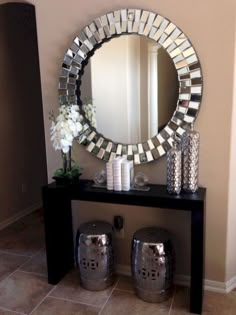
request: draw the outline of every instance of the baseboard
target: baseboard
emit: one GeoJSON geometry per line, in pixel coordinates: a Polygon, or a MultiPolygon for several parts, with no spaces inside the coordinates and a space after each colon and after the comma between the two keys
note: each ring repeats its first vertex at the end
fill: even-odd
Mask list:
{"type": "Polygon", "coordinates": [[[29,214],[42,207],[42,203],[36,203],[32,205],[21,211],[20,211],[14,215],[1,222],[0,223],[0,230],[1,230],[12,224],[20,219],[25,216],[29,214]]]}
{"type": "MultiPolygon", "coordinates": [[[[227,281],[228,282],[221,282],[205,279],[204,282],[204,290],[206,290],[221,293],[228,293],[233,290],[236,286],[236,276],[227,281]]],[[[185,286],[190,286],[190,276],[182,275],[176,275],[174,281],[175,284],[185,286]]],[[[117,266],[116,264],[116,269],[117,273],[122,275],[131,276],[131,268],[127,265],[122,265],[118,264],[117,266]]]]}
{"type": "Polygon", "coordinates": [[[225,282],[221,282],[212,280],[205,279],[204,282],[204,289],[209,291],[221,293],[227,293],[226,287],[226,283],[225,282]]]}
{"type": "Polygon", "coordinates": [[[236,276],[233,277],[229,280],[226,282],[226,292],[229,293],[231,291],[236,288],[236,276]]]}

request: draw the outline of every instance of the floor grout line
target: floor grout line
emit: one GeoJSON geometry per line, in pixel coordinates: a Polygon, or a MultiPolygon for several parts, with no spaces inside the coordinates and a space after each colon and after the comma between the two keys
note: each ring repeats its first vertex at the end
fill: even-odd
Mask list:
{"type": "Polygon", "coordinates": [[[123,289],[117,288],[115,290],[129,293],[133,293],[134,294],[135,293],[134,290],[123,289]]]}
{"type": "MultiPolygon", "coordinates": [[[[22,257],[26,258],[26,260],[4,278],[0,281],[0,286],[4,285],[9,278],[15,273],[18,272],[31,274],[40,276],[44,278],[46,278],[48,277],[43,274],[33,272],[29,272],[19,269],[21,268],[25,265],[37,255],[44,249],[45,249],[45,246],[43,246],[38,249],[32,254],[31,255],[27,254],[21,254],[5,250],[0,249],[0,254],[9,255],[15,256],[22,257]]],[[[0,309],[14,313],[20,315],[27,315],[26,313],[18,312],[4,307],[0,305],[0,309]]],[[[55,288],[56,287],[53,287],[44,298],[45,299],[42,299],[40,303],[38,303],[36,307],[32,310],[30,314],[43,302],[46,298],[55,288]]]]}
{"type": "Polygon", "coordinates": [[[49,295],[54,289],[54,286],[47,294],[36,306],[29,314],[30,315],[38,308],[49,295]]]}
{"type": "MultiPolygon", "coordinates": [[[[44,277],[45,278],[49,277],[47,275],[35,272],[27,271],[19,269],[16,270],[16,271],[24,273],[29,274],[40,276],[44,277]]],[[[22,265],[20,268],[23,267],[22,265]]]]}
{"type": "Polygon", "coordinates": [[[39,274],[40,273],[29,272],[19,269],[21,268],[27,263],[30,261],[31,257],[30,258],[25,261],[25,262],[20,265],[13,271],[4,278],[1,280],[0,281],[0,285],[4,284],[7,279],[12,276],[12,275],[18,271],[19,272],[31,274],[41,276],[45,278],[47,278],[47,275],[39,274]]]}
{"type": "Polygon", "coordinates": [[[12,276],[15,272],[20,271],[19,269],[25,264],[25,262],[23,263],[19,266],[16,268],[18,269],[16,269],[8,275],[3,279],[0,281],[0,286],[5,283],[5,280],[6,282],[8,278],[12,276]]]}
{"type": "Polygon", "coordinates": [[[40,248],[36,253],[31,256],[31,258],[33,258],[39,254],[42,250],[45,250],[45,246],[44,246],[40,248]]]}
{"type": "Polygon", "coordinates": [[[54,286],[53,288],[50,292],[50,294],[57,288],[59,283],[55,285],[54,286]]]}
{"type": "Polygon", "coordinates": [[[172,310],[172,306],[173,306],[176,294],[176,287],[175,285],[173,296],[171,300],[170,308],[169,309],[168,315],[171,315],[172,310]]]}
{"type": "Polygon", "coordinates": [[[115,286],[116,286],[116,288],[119,283],[121,279],[121,276],[117,275],[118,278],[115,286]]]}
{"type": "MultiPolygon", "coordinates": [[[[29,258],[27,261],[26,260],[24,264],[26,265],[27,264],[31,261],[29,260],[31,260],[37,256],[42,250],[43,249],[45,248],[41,248],[38,252],[37,250],[37,253],[29,258]]],[[[29,273],[37,274],[39,273],[30,272],[29,273]]],[[[24,266],[25,265],[22,266],[20,268],[24,266]]],[[[25,272],[27,272],[26,270],[25,272]]]]}
{"type": "Polygon", "coordinates": [[[25,313],[14,311],[10,309],[0,306],[0,310],[8,311],[19,315],[28,315],[25,313]]]}
{"type": "Polygon", "coordinates": [[[0,250],[0,254],[7,254],[17,256],[25,257],[29,258],[29,259],[33,257],[34,256],[30,255],[32,256],[24,254],[13,253],[6,250],[0,250]]]}
{"type": "Polygon", "coordinates": [[[121,278],[119,278],[111,291],[108,297],[104,303],[98,314],[98,315],[102,315],[101,314],[103,310],[110,298],[112,294],[116,288],[120,279],[121,278]]]}
{"type": "Polygon", "coordinates": [[[99,306],[94,304],[90,304],[83,302],[72,300],[71,299],[56,297],[58,296],[49,295],[48,298],[58,299],[59,300],[71,302],[78,304],[89,306],[100,308],[103,306],[99,306]]]}

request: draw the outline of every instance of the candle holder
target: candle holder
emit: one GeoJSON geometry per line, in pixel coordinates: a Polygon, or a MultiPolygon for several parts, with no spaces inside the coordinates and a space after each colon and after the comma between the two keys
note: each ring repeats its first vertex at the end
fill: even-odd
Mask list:
{"type": "Polygon", "coordinates": [[[178,146],[178,145],[177,141],[174,141],[173,146],[167,153],[167,190],[169,194],[179,194],[181,191],[181,176],[182,172],[181,167],[182,166],[181,159],[181,150],[178,146]]]}
{"type": "Polygon", "coordinates": [[[193,130],[193,124],[191,124],[190,129],[185,132],[182,138],[182,164],[183,162],[182,169],[183,174],[182,179],[182,187],[183,191],[187,192],[192,193],[196,192],[198,189],[198,182],[199,160],[199,151],[200,137],[198,132],[193,130]]]}

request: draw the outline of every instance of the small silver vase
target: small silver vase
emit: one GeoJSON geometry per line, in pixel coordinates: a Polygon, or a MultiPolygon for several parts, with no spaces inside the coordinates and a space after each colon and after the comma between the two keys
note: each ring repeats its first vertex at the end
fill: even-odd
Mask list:
{"type": "Polygon", "coordinates": [[[187,192],[192,193],[196,192],[198,189],[198,182],[199,160],[199,151],[200,137],[198,132],[193,130],[193,124],[191,124],[190,130],[187,130],[184,134],[182,138],[182,161],[183,165],[182,166],[182,187],[183,191],[187,192]]]}
{"type": "Polygon", "coordinates": [[[181,149],[178,148],[178,143],[175,141],[172,148],[167,152],[167,190],[169,194],[179,194],[181,191],[181,169],[182,165],[181,160],[181,149]]]}

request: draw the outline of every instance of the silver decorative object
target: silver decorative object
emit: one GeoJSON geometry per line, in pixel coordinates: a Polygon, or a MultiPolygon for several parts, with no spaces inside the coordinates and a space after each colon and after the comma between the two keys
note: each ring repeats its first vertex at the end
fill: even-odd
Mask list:
{"type": "Polygon", "coordinates": [[[103,168],[103,170],[101,170],[95,173],[94,177],[94,181],[95,185],[93,186],[101,187],[105,187],[106,185],[106,172],[103,168]]]}
{"type": "Polygon", "coordinates": [[[182,187],[183,191],[193,193],[197,191],[198,187],[198,182],[199,160],[199,147],[200,139],[199,134],[198,132],[193,130],[193,124],[191,124],[191,128],[185,132],[182,138],[182,173],[183,171],[182,178],[182,187]]]}
{"type": "Polygon", "coordinates": [[[93,221],[81,225],[78,230],[76,238],[76,261],[79,273],[80,280],[81,286],[88,290],[96,291],[104,289],[113,284],[114,280],[114,272],[113,249],[113,230],[112,226],[108,223],[99,221],[93,221]]]}
{"type": "MultiPolygon", "coordinates": [[[[90,57],[98,47],[114,37],[130,34],[135,34],[144,36],[153,40],[165,50],[173,61],[178,76],[179,86],[179,96],[175,110],[171,119],[159,133],[144,143],[128,144],[118,143],[102,135],[95,129],[84,119],[82,123],[84,132],[82,137],[77,138],[78,142],[85,146],[87,150],[97,157],[106,161],[114,159],[114,157],[127,154],[127,146],[131,148],[128,151],[128,160],[134,160],[134,164],[140,164],[150,162],[159,158],[167,153],[170,148],[175,134],[181,137],[184,132],[183,124],[193,122],[197,116],[200,108],[202,93],[202,73],[200,63],[196,52],[187,36],[172,22],[160,15],[146,10],[136,9],[123,9],[110,12],[99,17],[90,23],[76,36],[65,54],[59,78],[58,88],[60,105],[69,104],[80,104],[78,97],[82,78],[84,65],[88,62],[90,57]]],[[[84,116],[83,110],[80,105],[81,115],[84,116]]]]}
{"type": "Polygon", "coordinates": [[[182,160],[181,149],[178,148],[178,145],[176,141],[174,141],[173,146],[167,153],[167,189],[168,193],[173,194],[178,194],[181,192],[181,188],[182,180],[181,182],[182,176],[182,160]]]}
{"type": "Polygon", "coordinates": [[[169,298],[173,291],[174,258],[174,252],[170,236],[167,231],[156,227],[149,227],[137,231],[134,235],[132,245],[132,276],[134,283],[135,291],[138,296],[145,301],[150,302],[161,302],[169,298]]]}
{"type": "Polygon", "coordinates": [[[149,191],[150,189],[150,187],[148,185],[148,177],[142,172],[137,172],[135,176],[134,175],[134,179],[133,190],[144,191],[149,191]]]}

